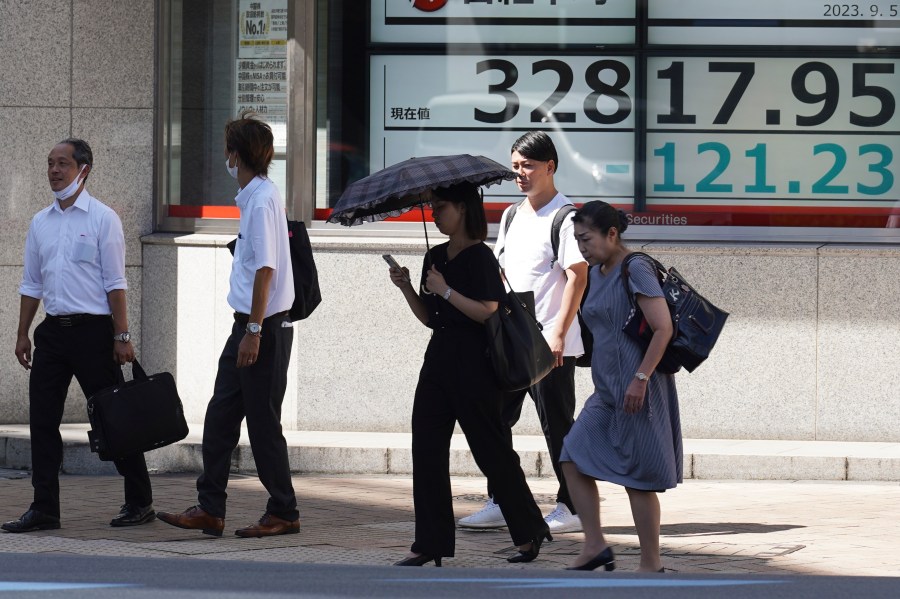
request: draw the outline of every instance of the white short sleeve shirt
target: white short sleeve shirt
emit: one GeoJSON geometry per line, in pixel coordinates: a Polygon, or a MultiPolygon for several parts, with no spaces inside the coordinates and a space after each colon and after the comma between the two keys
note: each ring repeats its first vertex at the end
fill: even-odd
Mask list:
{"type": "Polygon", "coordinates": [[[256,273],[260,268],[268,267],[274,270],[270,286],[264,318],[290,309],[294,299],[294,285],[288,241],[288,231],[284,203],[276,187],[268,178],[257,176],[244,188],[240,190],[235,201],[240,210],[240,228],[234,254],[227,302],[237,312],[247,314],[251,313],[253,285],[256,273]]]}
{"type": "MultiPolygon", "coordinates": [[[[536,212],[519,208],[507,233],[503,229],[511,207],[504,211],[494,251],[497,256],[503,247],[502,261],[506,278],[514,291],[534,291],[537,318],[542,324],[545,337],[549,337],[554,328],[562,303],[563,295],[567,279],[564,270],[577,263],[586,262],[579,251],[574,235],[574,225],[570,217],[566,219],[561,228],[557,263],[551,265],[553,253],[550,235],[553,219],[557,211],[563,206],[573,203],[559,192],[549,203],[536,212]]],[[[581,356],[584,352],[578,320],[574,319],[565,336],[564,356],[581,356]]]]}

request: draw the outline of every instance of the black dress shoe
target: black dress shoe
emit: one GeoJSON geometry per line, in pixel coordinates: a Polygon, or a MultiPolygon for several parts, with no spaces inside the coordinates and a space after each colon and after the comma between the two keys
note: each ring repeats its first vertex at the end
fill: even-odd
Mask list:
{"type": "Polygon", "coordinates": [[[2,525],[2,529],[12,533],[22,533],[40,530],[60,529],[60,518],[32,509],[30,509],[17,520],[7,522],[2,525]]]}
{"type": "Polygon", "coordinates": [[[548,532],[544,532],[532,541],[531,546],[528,550],[521,550],[514,556],[507,558],[508,563],[525,563],[530,562],[537,558],[542,544],[545,539],[548,541],[552,541],[552,535],[548,532]]]}
{"type": "Polygon", "coordinates": [[[299,519],[293,521],[285,520],[276,516],[266,513],[259,520],[257,524],[252,525],[235,530],[235,535],[239,537],[246,538],[261,537],[300,533],[299,528],[300,524],[299,519]]]}
{"type": "Polygon", "coordinates": [[[433,556],[426,554],[419,554],[421,555],[406,558],[393,564],[396,566],[421,566],[434,560],[436,567],[441,567],[441,562],[442,558],[438,556],[433,556]]]}
{"type": "Polygon", "coordinates": [[[122,506],[119,514],[110,521],[110,526],[119,527],[134,526],[144,524],[154,519],[156,514],[152,504],[144,507],[139,507],[127,503],[122,506]]]}
{"type": "Polygon", "coordinates": [[[606,549],[584,564],[578,566],[566,568],[568,570],[573,570],[592,571],[603,565],[605,571],[611,571],[615,570],[615,558],[611,548],[609,545],[606,549]]]}

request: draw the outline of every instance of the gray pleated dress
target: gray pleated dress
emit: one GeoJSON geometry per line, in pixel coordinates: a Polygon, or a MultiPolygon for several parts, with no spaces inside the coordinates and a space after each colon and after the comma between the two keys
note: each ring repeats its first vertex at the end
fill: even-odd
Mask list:
{"type": "MultiPolygon", "coordinates": [[[[591,372],[595,390],[588,399],[565,440],[560,460],[573,462],[579,471],[594,478],[645,491],[664,491],[682,482],[683,456],[678,400],[674,376],[656,373],[650,377],[644,407],[637,414],[625,414],[624,409],[624,392],[637,371],[643,356],[643,349],[621,330],[631,308],[622,280],[621,264],[606,275],[601,274],[599,266],[590,269],[590,291],[584,303],[583,316],[594,337],[591,372]]],[[[653,297],[662,297],[662,291],[653,267],[644,259],[638,258],[629,263],[629,285],[632,293],[653,297]]]]}

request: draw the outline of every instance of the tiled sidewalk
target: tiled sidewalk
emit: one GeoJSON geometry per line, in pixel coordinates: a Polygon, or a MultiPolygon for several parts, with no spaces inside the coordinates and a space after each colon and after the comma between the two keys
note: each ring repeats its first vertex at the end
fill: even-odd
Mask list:
{"type": "MultiPolygon", "coordinates": [[[[293,478],[301,510],[301,534],[264,539],[238,539],[232,530],[256,520],[264,508],[267,495],[255,476],[233,475],[225,537],[215,538],[154,522],[141,527],[116,529],[106,525],[121,504],[121,479],[116,476],[67,476],[62,476],[63,529],[18,535],[1,534],[0,552],[192,558],[385,565],[405,555],[414,533],[410,478],[398,476],[300,476],[293,478]]],[[[900,486],[895,483],[691,481],[660,496],[663,509],[662,543],[665,566],[681,573],[835,574],[873,576],[900,576],[900,559],[896,539],[900,537],[900,486]]],[[[617,552],[621,572],[637,568],[638,550],[626,495],[620,487],[601,483],[604,527],[617,552]]],[[[515,568],[504,560],[514,550],[505,530],[479,532],[457,531],[457,558],[445,560],[445,566],[515,568]]],[[[155,508],[177,512],[195,503],[194,475],[154,475],[155,508]]],[[[29,504],[32,490],[27,475],[0,470],[0,520],[16,518],[29,504]]],[[[517,567],[557,569],[567,565],[579,549],[582,534],[562,534],[544,548],[538,561],[517,567]]],[[[454,477],[455,513],[460,517],[480,508],[484,499],[484,480],[476,477],[454,477]]],[[[543,478],[528,481],[546,514],[554,505],[554,481],[543,478]]]]}

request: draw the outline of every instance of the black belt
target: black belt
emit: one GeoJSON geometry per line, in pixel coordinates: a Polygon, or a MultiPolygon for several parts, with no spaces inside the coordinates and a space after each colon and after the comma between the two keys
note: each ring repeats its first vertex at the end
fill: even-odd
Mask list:
{"type": "MultiPolygon", "coordinates": [[[[250,317],[249,314],[235,312],[234,317],[235,321],[243,326],[247,325],[250,317]]],[[[265,318],[263,322],[276,318],[288,316],[289,311],[283,311],[278,313],[273,314],[265,318]]]]}
{"type": "Polygon", "coordinates": [[[46,319],[62,327],[72,327],[81,325],[93,321],[101,319],[109,319],[111,315],[104,315],[82,313],[78,314],[59,315],[57,316],[48,314],[46,319]]]}

